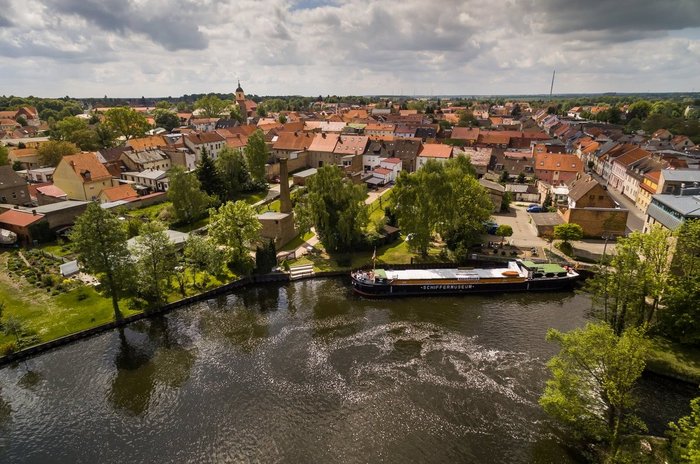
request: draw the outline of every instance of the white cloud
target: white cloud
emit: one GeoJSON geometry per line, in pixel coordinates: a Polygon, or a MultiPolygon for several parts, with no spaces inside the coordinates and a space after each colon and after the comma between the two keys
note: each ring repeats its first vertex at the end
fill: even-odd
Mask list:
{"type": "Polygon", "coordinates": [[[645,6],[627,14],[626,0],[585,2],[516,0],[495,4],[484,0],[426,2],[421,0],[351,0],[344,2],[273,0],[164,0],[123,2],[114,0],[0,0],[5,3],[0,22],[0,55],[5,63],[0,81],[5,94],[53,96],[162,96],[209,92],[232,92],[239,76],[247,92],[263,95],[302,94],[306,95],[415,93],[459,94],[547,93],[552,69],[557,68],[556,92],[653,91],[690,91],[700,71],[700,29],[691,27],[700,15],[700,4],[692,0],[679,3],[678,11],[655,21],[665,2],[645,2],[645,6]]]}

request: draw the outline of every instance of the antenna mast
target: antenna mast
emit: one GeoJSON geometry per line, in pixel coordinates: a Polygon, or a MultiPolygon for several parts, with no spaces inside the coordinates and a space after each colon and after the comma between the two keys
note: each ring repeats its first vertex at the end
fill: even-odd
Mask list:
{"type": "Polygon", "coordinates": [[[550,99],[552,96],[553,88],[555,77],[556,70],[553,70],[552,80],[551,82],[550,91],[550,95],[549,93],[550,99]]]}

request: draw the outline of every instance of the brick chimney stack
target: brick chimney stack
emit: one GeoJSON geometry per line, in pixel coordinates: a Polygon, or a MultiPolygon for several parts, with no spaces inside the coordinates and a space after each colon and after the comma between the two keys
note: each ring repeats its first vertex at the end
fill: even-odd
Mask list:
{"type": "Polygon", "coordinates": [[[288,177],[287,158],[280,158],[279,163],[280,161],[280,212],[288,214],[292,212],[292,207],[289,188],[288,177]]]}

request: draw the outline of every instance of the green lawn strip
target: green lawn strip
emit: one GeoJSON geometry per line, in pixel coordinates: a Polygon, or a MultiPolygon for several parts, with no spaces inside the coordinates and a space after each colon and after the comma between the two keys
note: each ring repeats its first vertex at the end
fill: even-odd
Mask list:
{"type": "Polygon", "coordinates": [[[173,204],[169,201],[165,201],[165,202],[152,205],[145,207],[129,210],[124,213],[127,215],[133,217],[147,217],[151,219],[157,219],[162,210],[173,204]]]}
{"type": "Polygon", "coordinates": [[[647,362],[647,369],[658,374],[666,375],[686,380],[695,383],[700,383],[700,349],[679,344],[660,337],[655,337],[651,339],[651,347],[647,362]]]}
{"type": "Polygon", "coordinates": [[[260,205],[257,208],[258,213],[263,213],[269,211],[276,212],[280,212],[280,208],[281,204],[279,199],[276,199],[271,202],[266,204],[260,205]]]}
{"type": "MultiPolygon", "coordinates": [[[[0,299],[6,302],[4,317],[12,316],[17,318],[28,332],[35,333],[42,342],[52,340],[73,333],[113,321],[114,317],[111,300],[102,296],[91,287],[83,286],[59,295],[53,296],[46,294],[45,290],[34,287],[27,283],[20,284],[20,290],[0,281],[0,299]]],[[[127,316],[138,312],[129,310],[125,300],[120,305],[123,314],[127,316]]],[[[0,345],[15,339],[3,333],[0,337],[0,345]]]]}
{"type": "Polygon", "coordinates": [[[73,255],[73,252],[70,243],[64,243],[60,244],[56,241],[40,245],[38,248],[46,252],[59,257],[68,257],[73,255]]]}
{"type": "Polygon", "coordinates": [[[189,224],[179,225],[169,227],[174,230],[185,233],[201,228],[209,224],[210,219],[207,215],[207,217],[201,219],[193,223],[189,224]]]}
{"type": "Polygon", "coordinates": [[[314,236],[314,232],[308,232],[303,235],[298,235],[288,243],[281,247],[278,251],[291,251],[295,250],[301,246],[309,240],[314,236]]]}
{"type": "Polygon", "coordinates": [[[267,191],[265,192],[260,192],[243,194],[240,199],[244,201],[250,205],[252,205],[266,198],[268,193],[267,191]]]}

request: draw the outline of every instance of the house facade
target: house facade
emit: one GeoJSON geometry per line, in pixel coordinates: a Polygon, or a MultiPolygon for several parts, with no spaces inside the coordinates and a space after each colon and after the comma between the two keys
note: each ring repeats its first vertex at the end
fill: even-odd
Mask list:
{"type": "Polygon", "coordinates": [[[54,184],[66,193],[69,199],[74,200],[93,201],[97,199],[101,191],[106,188],[112,187],[112,177],[103,164],[100,163],[95,153],[87,152],[63,157],[54,171],[53,178],[54,184]]]}
{"type": "Polygon", "coordinates": [[[27,181],[19,175],[8,165],[0,166],[0,203],[18,205],[26,205],[31,203],[31,201],[27,181]]]}

